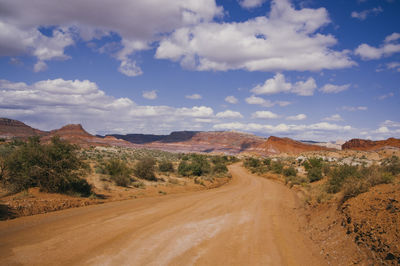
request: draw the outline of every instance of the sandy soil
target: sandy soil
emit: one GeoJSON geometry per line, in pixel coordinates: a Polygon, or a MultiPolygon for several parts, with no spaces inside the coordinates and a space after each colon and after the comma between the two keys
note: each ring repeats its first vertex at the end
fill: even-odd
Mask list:
{"type": "Polygon", "coordinates": [[[249,174],[240,165],[231,165],[230,170],[233,177],[231,182],[224,186],[211,190],[115,202],[38,215],[0,222],[0,265],[28,264],[33,265],[157,265],[326,265],[319,254],[320,250],[299,230],[300,222],[297,217],[299,201],[295,193],[281,184],[249,174]]]}

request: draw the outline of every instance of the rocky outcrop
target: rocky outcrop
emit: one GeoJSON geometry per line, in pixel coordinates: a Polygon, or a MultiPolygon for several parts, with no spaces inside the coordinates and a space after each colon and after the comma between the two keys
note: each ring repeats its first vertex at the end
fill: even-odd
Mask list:
{"type": "Polygon", "coordinates": [[[13,138],[26,138],[34,136],[43,136],[48,134],[48,132],[43,131],[36,129],[33,128],[27,125],[22,122],[16,120],[5,118],[0,118],[0,138],[10,139],[13,138]]]}
{"type": "Polygon", "coordinates": [[[351,150],[368,151],[372,151],[377,150],[388,147],[400,148],[400,139],[393,138],[389,138],[386,140],[382,140],[376,141],[361,139],[352,139],[346,142],[342,145],[342,149],[345,150],[351,150]]]}
{"type": "Polygon", "coordinates": [[[104,138],[97,137],[92,135],[86,131],[84,129],[81,124],[69,124],[59,129],[50,131],[48,135],[42,138],[42,141],[47,142],[54,136],[58,136],[62,139],[74,144],[85,147],[90,146],[116,146],[131,147],[135,147],[132,143],[122,140],[114,138],[116,137],[108,136],[104,138]]]}
{"type": "Polygon", "coordinates": [[[307,144],[288,138],[282,138],[271,136],[263,143],[257,147],[260,152],[269,155],[284,153],[292,154],[296,154],[304,152],[313,151],[325,151],[330,149],[322,146],[307,144]]]}

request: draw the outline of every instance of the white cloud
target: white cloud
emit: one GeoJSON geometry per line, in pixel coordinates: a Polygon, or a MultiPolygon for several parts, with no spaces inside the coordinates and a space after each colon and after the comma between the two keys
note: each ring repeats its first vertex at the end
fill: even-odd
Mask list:
{"type": "Polygon", "coordinates": [[[313,124],[305,125],[299,125],[283,124],[274,125],[251,123],[247,123],[234,122],[230,123],[222,123],[214,125],[214,129],[219,130],[239,130],[244,131],[257,132],[267,134],[295,134],[307,131],[320,132],[344,132],[352,130],[352,127],[348,125],[346,126],[342,126],[325,122],[313,124]]]}
{"type": "Polygon", "coordinates": [[[315,88],[317,87],[314,79],[310,78],[306,81],[299,81],[293,84],[286,82],[284,75],[278,72],[273,78],[266,80],[264,84],[259,84],[250,91],[256,94],[270,94],[283,93],[281,92],[288,93],[294,93],[303,96],[309,96],[313,95],[315,88]]]}
{"type": "Polygon", "coordinates": [[[265,1],[266,3],[266,0],[238,0],[239,3],[241,7],[248,9],[249,9],[261,6],[265,1]]]}
{"type": "Polygon", "coordinates": [[[328,117],[326,117],[322,120],[331,121],[343,121],[343,119],[339,114],[335,114],[328,117]]]}
{"type": "Polygon", "coordinates": [[[270,119],[274,119],[279,118],[279,115],[276,114],[270,111],[257,111],[252,114],[252,118],[270,119]]]}
{"type": "Polygon", "coordinates": [[[371,9],[361,11],[359,12],[354,11],[351,13],[351,17],[354,18],[361,20],[365,20],[369,15],[375,15],[375,16],[384,11],[383,10],[381,7],[376,7],[371,9]]]}
{"type": "Polygon", "coordinates": [[[269,100],[267,100],[263,98],[252,95],[249,97],[248,97],[245,99],[246,103],[254,105],[259,105],[265,107],[272,107],[276,105],[278,105],[282,107],[286,106],[290,104],[290,102],[286,101],[277,101],[273,102],[269,100]]]}
{"type": "Polygon", "coordinates": [[[113,132],[126,133],[168,133],[174,130],[204,130],[204,121],[200,123],[197,119],[216,119],[212,108],[205,106],[198,106],[177,108],[169,106],[140,106],[128,98],[116,98],[108,95],[103,91],[99,89],[96,83],[86,80],[71,80],[55,79],[39,81],[30,85],[22,82],[12,82],[5,80],[0,80],[0,112],[2,116],[22,120],[36,127],[46,130],[53,129],[69,123],[82,123],[92,133],[109,133],[113,132]]]}
{"type": "Polygon", "coordinates": [[[378,97],[379,100],[383,100],[387,98],[393,97],[394,95],[394,93],[390,92],[390,93],[382,95],[378,97]]]}
{"type": "Polygon", "coordinates": [[[34,66],[34,72],[39,72],[44,71],[48,68],[47,64],[43,61],[38,61],[34,66]]]}
{"type": "Polygon", "coordinates": [[[375,132],[376,133],[388,133],[391,131],[385,126],[381,126],[383,127],[379,127],[375,132]]]}
{"type": "Polygon", "coordinates": [[[2,5],[2,15],[0,21],[0,55],[12,55],[31,54],[41,60],[51,60],[57,57],[65,57],[64,51],[65,47],[72,45],[74,42],[67,33],[71,31],[75,32],[76,38],[80,37],[85,42],[95,39],[99,39],[112,33],[118,34],[121,38],[122,50],[114,56],[121,62],[119,69],[121,73],[130,76],[138,76],[143,72],[132,57],[136,52],[151,48],[150,44],[158,40],[163,34],[168,33],[178,28],[197,24],[201,22],[211,21],[215,17],[223,14],[223,9],[217,6],[215,0],[209,0],[187,1],[183,0],[169,1],[167,6],[163,0],[120,0],[113,2],[102,0],[71,0],[66,2],[54,4],[53,2],[45,0],[38,0],[33,2],[29,0],[16,1],[12,0],[3,0],[2,5]],[[47,37],[39,32],[39,27],[56,27],[52,37],[47,37]],[[140,47],[136,46],[140,42],[140,47]]]}
{"type": "Polygon", "coordinates": [[[296,121],[304,120],[308,117],[304,114],[297,114],[299,115],[291,116],[286,117],[287,120],[291,120],[296,121]]]}
{"type": "Polygon", "coordinates": [[[359,56],[364,60],[366,60],[379,59],[383,57],[387,57],[395,53],[396,53],[400,52],[400,44],[396,41],[400,38],[400,34],[396,32],[386,37],[383,44],[382,44],[377,48],[364,43],[358,46],[355,51],[355,54],[359,56]]]}
{"type": "Polygon", "coordinates": [[[0,20],[0,56],[29,55],[36,57],[38,61],[33,69],[36,72],[45,70],[45,61],[50,60],[65,60],[70,58],[63,53],[65,48],[74,44],[73,35],[68,29],[63,29],[57,28],[52,31],[52,36],[49,37],[42,34],[39,30],[35,28],[27,30],[18,27],[9,23],[0,20]]]}
{"type": "Polygon", "coordinates": [[[398,41],[396,40],[400,39],[400,33],[395,32],[395,33],[392,34],[386,37],[384,41],[386,43],[390,43],[394,41],[398,41]]]}
{"type": "Polygon", "coordinates": [[[157,94],[156,90],[152,90],[150,91],[143,91],[142,93],[142,97],[146,99],[153,100],[157,98],[157,94]]]}
{"type": "Polygon", "coordinates": [[[216,117],[221,118],[243,118],[243,116],[240,112],[228,110],[225,110],[227,111],[217,113],[216,116],[216,117]]]}
{"type": "Polygon", "coordinates": [[[366,111],[368,108],[365,106],[359,106],[353,107],[355,106],[344,106],[340,109],[347,111],[366,111]]]}
{"type": "Polygon", "coordinates": [[[390,120],[385,120],[382,124],[381,126],[389,127],[393,127],[400,128],[400,122],[398,122],[390,120]]]}
{"type": "Polygon", "coordinates": [[[202,96],[199,94],[194,94],[190,95],[186,95],[185,98],[189,99],[194,100],[202,99],[202,96]]]}
{"type": "Polygon", "coordinates": [[[350,86],[350,84],[340,85],[329,84],[325,84],[321,89],[320,87],[320,91],[324,93],[339,93],[339,92],[347,90],[350,86]]]}
{"type": "Polygon", "coordinates": [[[167,59],[179,62],[183,67],[203,71],[209,70],[220,71],[236,69],[244,69],[250,71],[278,71],[282,70],[315,71],[325,69],[335,69],[349,67],[357,64],[349,58],[349,51],[336,51],[330,48],[338,42],[332,35],[325,35],[320,32],[320,28],[330,23],[328,12],[323,8],[316,9],[304,8],[297,11],[288,0],[273,0],[271,4],[271,10],[268,17],[264,16],[258,17],[242,22],[219,23],[215,22],[203,23],[190,27],[183,27],[175,30],[173,34],[162,40],[156,52],[156,58],[167,59]]]}
{"type": "Polygon", "coordinates": [[[234,96],[227,96],[225,99],[225,101],[231,104],[236,104],[238,103],[238,99],[234,96]]]}

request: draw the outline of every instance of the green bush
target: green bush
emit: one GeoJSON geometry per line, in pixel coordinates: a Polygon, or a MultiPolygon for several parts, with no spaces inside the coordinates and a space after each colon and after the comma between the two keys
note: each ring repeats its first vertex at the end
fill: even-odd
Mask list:
{"type": "Polygon", "coordinates": [[[288,177],[291,176],[296,176],[297,174],[297,172],[295,168],[291,166],[291,167],[284,168],[283,171],[284,176],[288,177]]]}
{"type": "Polygon", "coordinates": [[[391,156],[393,157],[387,159],[382,162],[383,169],[387,172],[391,173],[392,175],[396,175],[400,174],[400,161],[399,157],[395,156],[391,156]]]}
{"type": "Polygon", "coordinates": [[[91,191],[91,187],[86,180],[79,178],[79,174],[83,174],[81,170],[87,168],[83,162],[77,155],[77,147],[66,142],[57,137],[53,137],[50,144],[42,145],[38,137],[34,137],[29,139],[27,143],[19,143],[7,157],[3,161],[3,166],[1,180],[2,184],[9,190],[13,192],[17,192],[32,187],[38,186],[41,191],[49,192],[68,193],[78,193],[84,196],[90,195],[91,191]]]}
{"type": "Polygon", "coordinates": [[[167,160],[162,160],[164,161],[159,162],[158,167],[159,171],[162,172],[174,172],[173,162],[172,164],[172,162],[167,160]]]}
{"type": "Polygon", "coordinates": [[[323,169],[315,167],[317,168],[309,168],[308,173],[307,171],[307,176],[310,182],[313,182],[321,180],[323,178],[322,174],[322,170],[323,169]]]}
{"type": "Polygon", "coordinates": [[[178,167],[178,171],[179,175],[184,176],[189,176],[191,173],[191,171],[188,163],[187,160],[183,160],[179,163],[178,167]]]}
{"type": "Polygon", "coordinates": [[[246,158],[244,162],[244,166],[247,168],[255,168],[261,166],[261,162],[257,158],[249,157],[251,158],[246,158]]]}
{"type": "Polygon", "coordinates": [[[340,191],[344,182],[349,178],[351,177],[355,177],[359,178],[360,177],[360,173],[357,166],[343,165],[341,165],[331,169],[328,180],[327,185],[327,192],[330,193],[336,193],[340,191]]]}
{"type": "Polygon", "coordinates": [[[134,173],[137,177],[151,181],[157,181],[157,179],[154,172],[155,170],[155,160],[149,156],[138,161],[135,165],[134,169],[134,173]]]}
{"type": "Polygon", "coordinates": [[[223,163],[218,163],[213,166],[212,171],[215,174],[223,174],[228,172],[228,170],[225,164],[223,163]]]}
{"type": "Polygon", "coordinates": [[[112,158],[106,162],[104,172],[109,175],[110,175],[110,179],[115,182],[116,185],[126,187],[130,185],[131,181],[131,180],[130,176],[132,171],[124,161],[114,158],[112,158]]]}
{"type": "Polygon", "coordinates": [[[282,174],[283,170],[283,163],[279,161],[272,161],[270,167],[271,171],[274,173],[278,174],[282,174]]]}

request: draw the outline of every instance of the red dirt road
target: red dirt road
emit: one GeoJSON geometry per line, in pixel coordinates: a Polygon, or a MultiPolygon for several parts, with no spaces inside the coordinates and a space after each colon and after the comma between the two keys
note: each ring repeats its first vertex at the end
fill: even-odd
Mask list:
{"type": "Polygon", "coordinates": [[[161,265],[325,265],[319,255],[319,251],[298,229],[297,210],[299,203],[295,193],[281,184],[249,174],[239,165],[234,165],[229,167],[233,177],[231,183],[212,190],[109,203],[101,205],[84,207],[0,222],[0,265],[161,265]]]}

